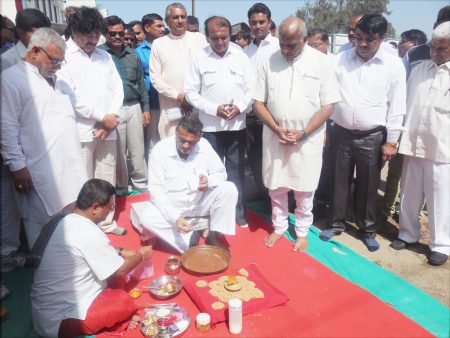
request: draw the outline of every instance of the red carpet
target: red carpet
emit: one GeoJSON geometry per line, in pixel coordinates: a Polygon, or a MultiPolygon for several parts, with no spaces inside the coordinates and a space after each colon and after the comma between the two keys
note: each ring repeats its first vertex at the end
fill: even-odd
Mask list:
{"type": "MultiPolygon", "coordinates": [[[[227,237],[232,257],[230,269],[239,269],[249,264],[255,264],[270,282],[291,298],[286,305],[272,308],[244,316],[241,337],[429,337],[433,335],[388,305],[361,288],[345,280],[306,254],[292,253],[292,243],[283,238],[278,242],[276,247],[269,249],[262,244],[271,226],[264,220],[248,210],[249,229],[237,229],[237,235],[227,237]]],[[[118,218],[118,223],[128,229],[126,237],[110,236],[113,245],[126,247],[131,249],[140,247],[139,235],[134,231],[129,219],[131,203],[149,200],[147,193],[117,200],[116,207],[118,218]]],[[[194,318],[200,312],[183,289],[180,294],[166,302],[175,302],[186,309],[194,320],[183,337],[220,337],[231,336],[225,323],[218,323],[215,329],[203,334],[196,332],[194,318]]],[[[168,255],[177,253],[159,241],[154,248],[153,262],[155,267],[155,277],[164,274],[164,264],[168,255]]],[[[147,292],[137,299],[138,305],[164,302],[153,299],[147,292]]],[[[124,337],[140,337],[144,336],[137,329],[124,332],[124,337]]],[[[182,270],[178,276],[182,279],[188,275],[182,270]]],[[[150,280],[139,283],[141,285],[149,284],[150,280]]],[[[112,337],[103,334],[97,337],[112,337]]]]}

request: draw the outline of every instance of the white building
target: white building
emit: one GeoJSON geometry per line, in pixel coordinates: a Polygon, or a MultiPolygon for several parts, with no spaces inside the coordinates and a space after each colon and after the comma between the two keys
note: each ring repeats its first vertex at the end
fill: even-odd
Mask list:
{"type": "Polygon", "coordinates": [[[0,13],[5,16],[6,16],[14,22],[17,11],[27,8],[37,8],[48,16],[52,23],[65,23],[64,9],[69,6],[74,6],[79,7],[81,6],[96,7],[96,0],[0,0],[0,13]]]}

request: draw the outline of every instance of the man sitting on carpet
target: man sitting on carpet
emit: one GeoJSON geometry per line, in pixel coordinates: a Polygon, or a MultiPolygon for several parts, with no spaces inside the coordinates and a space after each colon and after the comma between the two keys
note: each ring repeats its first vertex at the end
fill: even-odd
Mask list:
{"type": "Polygon", "coordinates": [[[197,116],[185,116],[180,120],[176,130],[176,135],[162,140],[153,148],[149,162],[148,188],[151,196],[151,202],[140,216],[143,224],[135,225],[145,240],[152,233],[161,238],[179,251],[184,252],[190,246],[197,245],[202,231],[196,231],[193,221],[198,217],[209,217],[210,229],[206,244],[223,246],[218,237],[219,233],[231,235],[235,235],[235,211],[238,195],[237,189],[233,183],[228,181],[224,165],[208,141],[202,138],[203,125],[197,116]]]}
{"type": "MultiPolygon", "coordinates": [[[[108,239],[97,224],[105,219],[109,212],[115,208],[115,188],[105,180],[91,179],[84,184],[77,198],[75,212],[67,215],[59,222],[49,240],[35,274],[31,293],[33,322],[35,330],[41,335],[47,337],[73,337],[83,335],[92,335],[105,330],[119,331],[124,328],[137,309],[133,299],[122,289],[112,288],[112,284],[119,284],[127,273],[152,255],[152,248],[148,246],[141,247],[138,251],[120,249],[116,251],[110,244],[108,239]]],[[[37,242],[46,240],[41,235],[37,242]]],[[[134,328],[134,323],[128,326],[134,328]]]]}

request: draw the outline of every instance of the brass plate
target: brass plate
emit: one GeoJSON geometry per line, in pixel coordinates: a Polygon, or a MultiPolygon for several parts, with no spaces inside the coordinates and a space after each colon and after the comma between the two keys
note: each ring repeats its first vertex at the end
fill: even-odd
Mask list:
{"type": "Polygon", "coordinates": [[[224,270],[228,267],[231,257],[229,252],[219,247],[207,245],[199,245],[191,248],[184,252],[181,258],[181,262],[183,267],[187,270],[193,272],[203,274],[213,274],[224,270]]]}

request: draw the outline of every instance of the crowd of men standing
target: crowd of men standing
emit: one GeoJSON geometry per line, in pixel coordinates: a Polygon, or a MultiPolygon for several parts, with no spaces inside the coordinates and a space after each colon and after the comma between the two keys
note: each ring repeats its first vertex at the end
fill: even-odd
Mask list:
{"type": "MultiPolygon", "coordinates": [[[[279,24],[277,38],[271,34],[271,11],[265,4],[256,3],[247,11],[251,37],[243,46],[231,42],[231,24],[225,17],[213,16],[204,22],[205,35],[199,32],[198,21],[189,17],[183,4],[173,3],[167,7],[164,17],[153,13],[127,25],[117,15],[103,18],[95,8],[72,8],[68,13],[68,31],[63,38],[50,28],[50,21],[36,9],[25,9],[17,14],[16,25],[19,41],[1,54],[2,79],[1,86],[2,272],[24,263],[17,251],[20,244],[20,223],[23,219],[29,249],[33,247],[42,227],[55,215],[74,209],[78,192],[89,178],[103,179],[116,187],[118,195],[125,195],[131,190],[152,192],[149,159],[163,162],[164,158],[148,157],[158,141],[171,137],[181,138],[177,126],[182,116],[197,115],[202,125],[203,138],[207,140],[225,166],[227,177],[239,191],[235,211],[235,222],[242,227],[247,227],[245,212],[245,162],[247,157],[257,189],[270,197],[274,230],[265,240],[266,247],[273,247],[288,228],[288,192],[292,191],[295,199],[295,229],[297,236],[293,251],[304,251],[307,247],[307,232],[313,221],[314,196],[329,205],[329,228],[321,232],[320,238],[326,241],[346,230],[346,213],[351,183],[355,181],[354,198],[355,220],[362,241],[371,252],[380,248],[375,235],[381,220],[390,217],[401,177],[400,237],[391,244],[394,249],[403,249],[420,239],[419,213],[426,201],[431,233],[429,264],[440,265],[446,262],[450,253],[450,191],[450,91],[450,5],[441,9],[429,44],[421,31],[404,31],[398,52],[386,42],[387,20],[380,14],[357,14],[349,21],[349,43],[337,56],[328,52],[328,33],[320,28],[308,31],[302,18],[289,17],[279,24]],[[377,192],[380,181],[380,173],[385,161],[389,161],[390,193],[380,212],[377,192]]],[[[99,225],[104,232],[123,235],[127,232],[113,220],[115,211],[113,206],[99,225]]]]}

